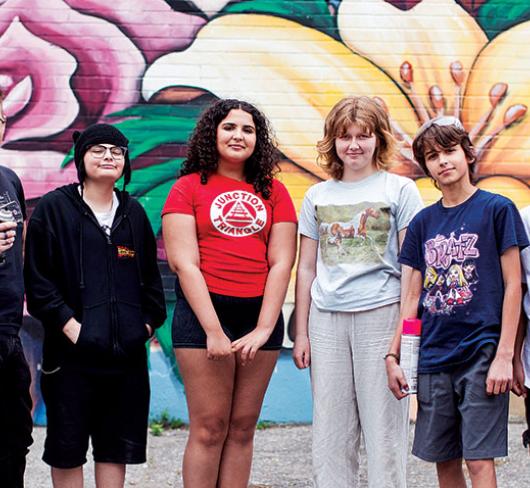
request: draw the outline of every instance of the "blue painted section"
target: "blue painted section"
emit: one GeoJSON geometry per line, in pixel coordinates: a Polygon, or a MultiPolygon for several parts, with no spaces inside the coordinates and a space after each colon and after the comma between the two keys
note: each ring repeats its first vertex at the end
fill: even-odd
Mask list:
{"type": "Polygon", "coordinates": [[[298,370],[292,361],[291,350],[284,349],[281,353],[275,369],[272,376],[267,393],[265,397],[260,419],[275,422],[304,423],[310,423],[312,419],[312,402],[309,373],[308,369],[302,370],[298,370]]]}
{"type": "Polygon", "coordinates": [[[170,417],[179,418],[188,424],[189,420],[183,386],[178,380],[172,369],[172,364],[161,349],[152,347],[150,351],[150,370],[149,368],[151,391],[150,418],[157,417],[162,413],[166,411],[170,417]]]}
{"type": "MultiPolygon", "coordinates": [[[[311,422],[312,408],[309,374],[308,370],[301,371],[296,368],[291,358],[291,350],[282,350],[265,397],[260,419],[274,422],[307,423],[311,422]]],[[[159,416],[163,411],[167,411],[170,416],[188,422],[189,418],[186,406],[183,386],[177,379],[171,368],[170,362],[161,350],[152,348],[150,356],[151,402],[151,417],[159,416]]]]}

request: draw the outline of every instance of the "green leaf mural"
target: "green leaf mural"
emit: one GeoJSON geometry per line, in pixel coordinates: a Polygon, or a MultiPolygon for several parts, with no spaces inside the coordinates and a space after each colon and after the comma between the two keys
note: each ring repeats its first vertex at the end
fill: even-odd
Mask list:
{"type": "Polygon", "coordinates": [[[504,31],[517,24],[530,20],[530,2],[527,0],[512,0],[508,2],[497,0],[491,0],[481,6],[478,12],[477,20],[490,40],[504,31]]]}
{"type": "Polygon", "coordinates": [[[245,0],[240,2],[229,4],[220,14],[248,13],[252,13],[274,15],[292,20],[326,33],[334,38],[338,38],[336,19],[332,14],[328,2],[324,0],[261,0],[245,0]]]}
{"type": "MultiPolygon", "coordinates": [[[[130,151],[129,155],[132,160],[164,144],[186,144],[198,117],[204,108],[204,103],[181,105],[166,105],[141,104],[107,115],[108,121],[124,132],[130,141],[130,151]],[[113,123],[114,118],[120,120],[113,123]]],[[[63,161],[62,168],[73,160],[73,147],[63,161]]]]}
{"type": "Polygon", "coordinates": [[[186,144],[198,117],[204,108],[204,104],[183,105],[179,104],[171,105],[159,105],[145,104],[131,107],[125,110],[108,115],[109,123],[114,119],[127,119],[114,125],[126,134],[130,141],[130,157],[133,159],[163,144],[186,144]]]}
{"type": "MultiPolygon", "coordinates": [[[[146,211],[156,236],[160,233],[161,227],[161,217],[160,215],[162,207],[173,184],[174,184],[178,170],[173,173],[170,179],[168,179],[154,187],[150,190],[141,195],[138,199],[146,211]]],[[[177,168],[180,169],[180,163],[177,168]]]]}

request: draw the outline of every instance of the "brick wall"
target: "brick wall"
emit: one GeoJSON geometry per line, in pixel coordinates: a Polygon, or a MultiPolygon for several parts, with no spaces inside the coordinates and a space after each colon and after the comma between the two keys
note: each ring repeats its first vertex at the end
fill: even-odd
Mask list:
{"type": "MultiPolygon", "coordinates": [[[[337,99],[354,93],[376,97],[386,106],[402,148],[393,171],[415,178],[427,203],[439,195],[411,157],[410,140],[421,123],[440,113],[457,115],[471,133],[479,153],[476,174],[479,186],[506,194],[521,207],[530,204],[530,114],[530,6],[527,1],[377,0],[250,0],[228,3],[224,0],[112,0],[6,0],[0,3],[0,82],[8,124],[0,154],[0,162],[18,171],[31,204],[47,191],[76,179],[70,156],[72,132],[99,121],[111,122],[124,131],[131,141],[133,179],[129,189],[143,204],[158,235],[160,231],[160,209],[184,157],[186,141],[204,105],[219,97],[237,97],[257,104],[271,120],[283,155],[281,175],[298,207],[308,186],[325,177],[315,162],[315,142],[321,137],[324,117],[337,99]]],[[[171,299],[171,278],[166,271],[165,282],[171,299]]],[[[164,251],[159,245],[163,269],[164,251]]]]}

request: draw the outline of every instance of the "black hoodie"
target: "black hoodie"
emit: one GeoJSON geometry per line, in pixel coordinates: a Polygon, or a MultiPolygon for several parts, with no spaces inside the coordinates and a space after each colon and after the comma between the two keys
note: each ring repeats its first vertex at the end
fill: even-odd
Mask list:
{"type": "Polygon", "coordinates": [[[109,238],[100,226],[92,211],[80,196],[77,183],[56,189],[42,197],[34,211],[28,225],[25,256],[25,275],[28,310],[30,314],[41,320],[45,328],[44,361],[46,369],[52,369],[67,362],[98,364],[127,364],[146,358],[144,345],[148,337],[145,322],[155,329],[165,321],[166,313],[162,284],[157,262],[155,237],[143,208],[125,192],[116,191],[119,203],[109,238]],[[82,324],[79,338],[75,346],[61,331],[71,316],[82,324]]]}

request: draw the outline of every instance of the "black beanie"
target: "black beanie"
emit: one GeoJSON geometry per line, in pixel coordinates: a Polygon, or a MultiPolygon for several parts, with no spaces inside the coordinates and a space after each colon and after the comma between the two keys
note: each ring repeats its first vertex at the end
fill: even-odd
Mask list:
{"type": "MultiPolygon", "coordinates": [[[[84,164],[84,157],[87,150],[92,146],[98,144],[112,144],[116,146],[128,147],[128,140],[123,133],[113,126],[108,124],[101,123],[89,126],[82,132],[74,131],[73,135],[73,139],[75,143],[74,154],[74,160],[77,171],[79,182],[83,184],[86,174],[84,164]]],[[[128,151],[125,153],[123,174],[124,180],[124,187],[130,182],[131,176],[131,168],[128,151]]]]}

